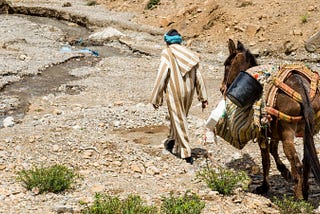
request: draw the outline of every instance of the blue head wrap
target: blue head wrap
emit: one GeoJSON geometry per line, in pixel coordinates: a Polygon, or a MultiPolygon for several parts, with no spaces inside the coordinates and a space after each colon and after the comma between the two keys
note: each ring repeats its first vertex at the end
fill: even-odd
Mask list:
{"type": "Polygon", "coordinates": [[[164,41],[170,44],[180,44],[182,41],[182,36],[174,29],[173,29],[169,31],[164,35],[164,41]]]}

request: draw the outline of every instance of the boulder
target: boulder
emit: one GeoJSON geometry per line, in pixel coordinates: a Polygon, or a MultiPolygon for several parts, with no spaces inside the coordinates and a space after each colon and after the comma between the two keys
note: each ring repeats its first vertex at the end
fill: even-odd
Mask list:
{"type": "Polygon", "coordinates": [[[320,50],[320,31],[318,31],[318,32],[312,35],[305,43],[305,49],[309,52],[315,52],[320,50]]]}
{"type": "Polygon", "coordinates": [[[94,34],[89,35],[89,39],[97,41],[103,41],[107,40],[121,37],[125,36],[124,34],[116,29],[111,27],[107,27],[107,28],[101,30],[101,31],[93,33],[94,34]]]}

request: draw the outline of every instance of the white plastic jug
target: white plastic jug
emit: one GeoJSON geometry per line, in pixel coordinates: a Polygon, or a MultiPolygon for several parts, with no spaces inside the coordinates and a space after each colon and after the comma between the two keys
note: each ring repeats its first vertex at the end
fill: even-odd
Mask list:
{"type": "Polygon", "coordinates": [[[213,110],[212,111],[209,117],[206,122],[206,127],[210,129],[211,130],[213,130],[218,121],[223,115],[225,112],[226,108],[226,104],[225,100],[221,100],[218,104],[216,108],[213,110]]]}

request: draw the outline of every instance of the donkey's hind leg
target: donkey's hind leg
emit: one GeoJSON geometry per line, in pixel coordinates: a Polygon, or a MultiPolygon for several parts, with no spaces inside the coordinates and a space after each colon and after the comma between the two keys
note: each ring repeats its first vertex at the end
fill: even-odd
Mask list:
{"type": "Polygon", "coordinates": [[[277,168],[280,172],[283,177],[284,178],[288,181],[292,181],[292,177],[290,172],[280,159],[278,152],[278,147],[279,141],[277,140],[272,140],[270,143],[270,152],[272,155],[276,163],[277,168]]]}
{"type": "Polygon", "coordinates": [[[294,191],[296,199],[303,199],[303,195],[302,191],[303,187],[303,166],[300,160],[297,152],[295,148],[294,141],[295,129],[290,129],[288,124],[287,127],[282,133],[283,143],[283,147],[285,154],[289,161],[291,165],[291,171],[294,183],[294,191]]]}
{"type": "Polygon", "coordinates": [[[269,148],[268,143],[265,138],[260,138],[259,141],[259,145],[261,153],[262,158],[263,174],[263,181],[262,185],[256,188],[257,193],[259,194],[263,194],[268,192],[269,188],[268,178],[269,174],[270,166],[270,159],[269,148]]]}

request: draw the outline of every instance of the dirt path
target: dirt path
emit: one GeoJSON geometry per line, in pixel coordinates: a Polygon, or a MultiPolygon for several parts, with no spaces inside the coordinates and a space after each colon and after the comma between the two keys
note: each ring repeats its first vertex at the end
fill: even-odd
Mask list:
{"type": "MultiPolygon", "coordinates": [[[[163,150],[162,142],[168,133],[165,105],[155,112],[148,102],[159,61],[159,54],[163,47],[162,38],[161,29],[138,25],[131,23],[132,14],[107,11],[102,5],[90,7],[86,5],[86,1],[75,0],[69,1],[72,7],[62,7],[68,1],[13,1],[14,6],[23,6],[30,7],[39,6],[66,12],[87,18],[89,27],[83,35],[83,44],[71,46],[74,51],[66,52],[60,50],[69,42],[79,41],[78,33],[66,34],[66,28],[75,24],[66,22],[62,25],[55,23],[40,23],[16,15],[1,15],[1,43],[0,54],[2,66],[2,81],[4,85],[21,80],[40,72],[46,72],[44,68],[62,62],[75,57],[74,66],[66,66],[66,72],[75,78],[61,83],[41,94],[31,94],[28,99],[27,111],[21,117],[17,117],[13,125],[1,128],[0,136],[0,213],[79,213],[83,207],[80,202],[92,203],[96,191],[125,197],[129,193],[137,193],[149,203],[160,203],[162,196],[167,195],[172,191],[182,193],[189,189],[197,193],[206,202],[205,213],[279,213],[270,200],[275,195],[283,194],[292,195],[291,185],[282,180],[272,162],[270,194],[263,196],[254,194],[254,188],[261,182],[260,155],[256,144],[251,143],[242,150],[237,150],[221,140],[211,146],[215,164],[246,170],[253,177],[253,182],[248,192],[240,192],[230,197],[223,197],[195,179],[196,172],[206,166],[206,159],[202,158],[196,160],[194,165],[190,165],[163,150]],[[83,177],[74,189],[62,194],[47,194],[39,195],[24,189],[15,181],[16,171],[36,165],[49,165],[59,163],[78,169],[83,177]],[[95,42],[87,40],[88,36],[111,26],[125,35],[95,42]],[[98,57],[94,56],[77,52],[86,46],[102,54],[98,57]],[[9,33],[15,30],[15,34],[9,33]]],[[[203,137],[205,131],[204,122],[211,110],[222,98],[218,89],[222,76],[223,62],[228,53],[224,43],[217,45],[214,53],[205,48],[206,42],[194,41],[191,48],[202,54],[202,72],[205,78],[209,95],[209,108],[203,112],[195,98],[189,117],[192,142],[193,147],[205,148],[203,137]]],[[[315,205],[319,205],[319,188],[314,183],[311,188],[311,199],[315,205]]],[[[9,94],[4,97],[15,104],[20,102],[16,95],[9,94]]],[[[260,61],[279,63],[280,59],[264,57],[260,61]]],[[[319,66],[315,62],[311,66],[319,66]]],[[[284,156],[281,150],[282,160],[284,156]]]]}

